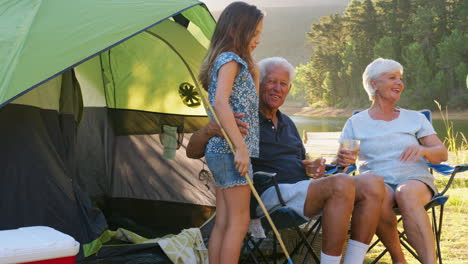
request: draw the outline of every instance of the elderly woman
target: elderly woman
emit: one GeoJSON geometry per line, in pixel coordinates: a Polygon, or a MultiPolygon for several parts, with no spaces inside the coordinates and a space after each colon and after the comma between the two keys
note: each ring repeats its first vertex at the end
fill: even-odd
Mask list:
{"type": "Polygon", "coordinates": [[[429,173],[426,162],[439,163],[447,159],[447,150],[437,135],[429,121],[420,112],[395,107],[405,87],[402,81],[403,68],[400,63],[393,60],[378,58],[368,65],[363,74],[363,84],[372,102],[371,107],[349,118],[344,127],[340,140],[340,148],[337,159],[338,164],[346,166],[354,162],[356,158],[351,151],[343,150],[343,139],[356,139],[361,141],[357,165],[360,173],[372,172],[381,176],[386,184],[386,199],[382,208],[380,222],[376,232],[391,254],[393,263],[406,263],[398,238],[396,216],[392,209],[397,205],[403,217],[403,224],[409,240],[421,259],[422,263],[428,264],[436,263],[435,242],[429,219],[424,206],[437,192],[434,182],[434,177],[429,173]]]}

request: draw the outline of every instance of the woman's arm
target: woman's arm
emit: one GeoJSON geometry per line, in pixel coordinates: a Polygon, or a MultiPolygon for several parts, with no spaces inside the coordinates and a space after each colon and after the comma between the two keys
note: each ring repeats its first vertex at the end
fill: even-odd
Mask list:
{"type": "Polygon", "coordinates": [[[236,153],[234,159],[234,164],[241,175],[245,175],[248,171],[250,160],[249,154],[243,138],[237,127],[235,119],[230,105],[229,104],[229,98],[231,94],[235,77],[239,71],[239,67],[238,63],[234,61],[230,61],[221,67],[218,72],[218,81],[215,98],[214,108],[221,125],[224,129],[232,143],[236,153]]]}
{"type": "Polygon", "coordinates": [[[417,161],[420,157],[424,157],[427,161],[434,164],[438,164],[448,159],[448,152],[442,141],[438,138],[436,134],[432,134],[421,138],[419,138],[421,145],[407,147],[404,152],[401,154],[400,159],[403,161],[417,161]]]}

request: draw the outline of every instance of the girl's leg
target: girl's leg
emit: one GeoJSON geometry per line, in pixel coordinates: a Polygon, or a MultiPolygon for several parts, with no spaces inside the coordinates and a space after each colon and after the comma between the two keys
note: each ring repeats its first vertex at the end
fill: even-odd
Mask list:
{"type": "Polygon", "coordinates": [[[384,245],[388,250],[391,256],[393,263],[407,263],[405,259],[404,254],[401,247],[397,230],[397,223],[396,216],[393,210],[395,204],[393,191],[389,187],[385,187],[385,197],[382,205],[380,221],[377,227],[376,234],[381,240],[384,245]]]}
{"type": "Polygon", "coordinates": [[[416,180],[408,180],[398,186],[395,194],[395,198],[403,217],[403,224],[410,243],[414,248],[420,257],[422,262],[426,264],[431,264],[436,263],[435,240],[431,224],[424,206],[432,197],[432,192],[423,182],[416,180]]]}
{"type": "Polygon", "coordinates": [[[237,264],[239,260],[242,243],[247,232],[250,221],[250,197],[251,195],[249,185],[242,185],[229,188],[223,190],[224,197],[227,211],[227,227],[224,234],[220,255],[220,263],[226,264],[233,263],[237,264]]]}
{"type": "Polygon", "coordinates": [[[212,264],[218,264],[222,263],[220,260],[221,246],[223,241],[224,235],[227,225],[227,210],[223,192],[223,189],[216,187],[216,211],[215,224],[211,233],[208,246],[209,262],[212,264]]]}

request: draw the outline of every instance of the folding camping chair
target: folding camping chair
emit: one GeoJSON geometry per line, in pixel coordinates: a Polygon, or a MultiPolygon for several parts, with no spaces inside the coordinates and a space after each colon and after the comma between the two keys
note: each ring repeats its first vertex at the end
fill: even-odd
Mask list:
{"type": "MultiPolygon", "coordinates": [[[[308,221],[287,206],[283,199],[277,182],[275,177],[277,173],[258,172],[254,172],[254,185],[257,186],[265,184],[272,185],[274,186],[280,203],[277,207],[270,209],[269,213],[278,230],[283,230],[289,228],[294,229],[298,235],[300,240],[289,253],[292,258],[297,258],[300,251],[301,247],[305,247],[306,252],[303,258],[303,263],[320,263],[317,252],[314,250],[312,245],[315,240],[317,240],[321,225],[320,217],[316,219],[314,224],[307,230],[303,230],[300,226],[308,222],[308,221]],[[307,238],[314,234],[310,242],[307,238]]],[[[265,240],[264,238],[256,239],[249,233],[244,240],[243,251],[247,250],[249,258],[255,263],[268,263],[268,259],[271,259],[276,264],[277,250],[277,238],[273,234],[273,250],[269,257],[261,251],[261,245],[265,240]]],[[[251,218],[256,219],[260,219],[262,227],[263,227],[266,233],[271,233],[272,229],[266,218],[263,214],[259,215],[256,214],[256,210],[258,203],[252,198],[251,209],[251,218]]],[[[287,263],[286,258],[283,263],[287,263]]],[[[242,264],[245,260],[241,260],[242,264]]]]}
{"type": "MultiPolygon", "coordinates": [[[[444,206],[450,196],[445,194],[450,187],[454,178],[457,173],[467,171],[468,169],[468,163],[453,167],[445,164],[436,164],[427,163],[431,170],[431,172],[435,171],[444,175],[451,175],[443,190],[434,196],[425,206],[426,211],[431,213],[432,230],[436,241],[436,254],[439,264],[442,264],[442,256],[440,244],[440,240],[442,229],[444,206]],[[437,217],[437,207],[439,210],[437,217]]],[[[401,245],[407,249],[418,261],[422,263],[415,251],[410,245],[405,231],[398,230],[401,245]]],[[[376,263],[389,251],[385,249],[373,260],[372,264],[376,263]]],[[[399,217],[397,221],[401,223],[402,217],[397,207],[394,210],[399,217]]],[[[369,248],[368,252],[377,245],[380,241],[378,238],[369,248]]]]}
{"type": "MultiPolygon", "coordinates": [[[[292,259],[297,259],[301,261],[296,263],[320,263],[319,257],[321,246],[320,235],[321,231],[321,217],[315,218],[309,221],[287,206],[281,194],[276,178],[276,173],[256,172],[254,175],[254,185],[259,186],[265,184],[274,186],[280,204],[274,208],[269,210],[270,215],[278,230],[293,229],[297,233],[299,240],[293,247],[292,251],[289,253],[292,259]],[[314,249],[313,245],[320,242],[320,247],[314,249]],[[305,228],[300,227],[305,224],[305,228]]],[[[247,249],[248,256],[255,263],[268,263],[269,258],[273,260],[273,263],[276,263],[277,249],[277,239],[273,235],[273,250],[269,257],[265,256],[260,248],[265,239],[254,239],[250,232],[244,240],[243,251],[247,249]]],[[[256,200],[252,199],[251,206],[251,219],[259,218],[266,233],[271,232],[271,227],[264,215],[256,215],[257,204],[256,200]]],[[[325,175],[331,175],[343,171],[344,168],[340,168],[335,165],[327,165],[325,175]]],[[[356,170],[354,165],[347,168],[346,173],[351,173],[356,170]]],[[[286,259],[283,263],[287,263],[286,259]]]]}
{"type": "MultiPolygon", "coordinates": [[[[436,242],[436,253],[439,264],[442,264],[442,258],[440,244],[440,238],[442,230],[442,225],[444,205],[450,196],[445,194],[450,187],[455,176],[458,172],[462,172],[468,170],[468,164],[459,165],[454,167],[443,164],[434,164],[428,163],[431,173],[435,171],[444,175],[451,175],[443,190],[434,196],[425,206],[426,211],[430,212],[432,216],[431,218],[432,224],[432,230],[434,234],[436,242]],[[437,216],[437,208],[439,208],[438,217],[437,216]]],[[[416,259],[421,262],[414,249],[410,245],[405,231],[398,230],[401,245],[407,249],[416,259]]],[[[420,112],[432,123],[432,118],[430,110],[421,110],[420,112]]],[[[376,263],[389,251],[385,249],[370,263],[376,263]]],[[[380,238],[370,245],[368,251],[374,248],[380,241],[380,238]]],[[[402,221],[402,217],[397,207],[394,210],[399,217],[398,222],[402,221]]],[[[354,115],[360,111],[354,111],[354,115]]]]}

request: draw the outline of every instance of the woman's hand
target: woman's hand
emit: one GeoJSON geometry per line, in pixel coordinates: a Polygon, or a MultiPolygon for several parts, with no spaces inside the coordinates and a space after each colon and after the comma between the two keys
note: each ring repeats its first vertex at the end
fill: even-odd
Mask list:
{"type": "Polygon", "coordinates": [[[244,144],[244,146],[238,149],[236,149],[236,153],[234,157],[234,163],[236,168],[242,176],[246,176],[248,173],[249,166],[250,162],[250,159],[249,154],[247,149],[244,144]]]}
{"type": "Polygon", "coordinates": [[[414,146],[410,146],[405,149],[400,156],[400,160],[403,162],[407,162],[411,161],[415,162],[419,160],[422,156],[423,158],[425,154],[425,147],[418,145],[412,145],[414,146]]]}
{"type": "Polygon", "coordinates": [[[356,153],[358,153],[360,149],[355,150],[353,151],[345,150],[341,148],[340,149],[339,151],[338,151],[336,163],[341,166],[346,167],[351,165],[355,163],[356,161],[356,153]]]}

